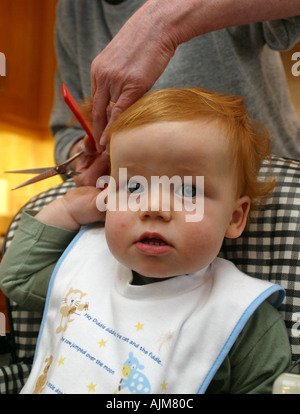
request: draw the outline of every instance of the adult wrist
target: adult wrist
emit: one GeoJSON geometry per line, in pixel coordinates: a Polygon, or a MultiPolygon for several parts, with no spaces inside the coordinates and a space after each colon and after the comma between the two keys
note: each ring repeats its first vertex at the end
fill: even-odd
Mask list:
{"type": "Polygon", "coordinates": [[[175,50],[180,44],[185,42],[200,34],[200,29],[201,23],[195,24],[197,21],[195,14],[200,16],[203,0],[170,0],[167,2],[163,2],[159,0],[148,0],[141,9],[146,17],[149,17],[151,27],[155,27],[154,36],[157,32],[164,42],[175,50]]]}

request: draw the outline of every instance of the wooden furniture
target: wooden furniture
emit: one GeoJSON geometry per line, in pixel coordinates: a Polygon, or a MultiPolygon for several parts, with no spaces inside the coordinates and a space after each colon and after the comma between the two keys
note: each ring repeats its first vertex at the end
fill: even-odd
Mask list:
{"type": "Polygon", "coordinates": [[[6,76],[0,76],[0,180],[7,182],[7,195],[0,191],[0,235],[5,234],[9,223],[15,214],[26,201],[39,193],[60,182],[59,178],[50,182],[42,182],[11,193],[10,189],[22,182],[23,177],[14,175],[5,174],[4,171],[24,168],[34,168],[54,165],[54,140],[50,133],[48,125],[54,96],[54,82],[56,63],[54,43],[54,31],[57,0],[21,0],[16,1],[8,0],[0,0],[0,52],[5,55],[6,76]],[[4,208],[4,198],[6,198],[8,208],[4,208]]]}
{"type": "Polygon", "coordinates": [[[6,77],[1,77],[0,92],[0,105],[1,123],[13,124],[21,128],[43,132],[48,131],[48,123],[53,99],[55,64],[54,37],[55,9],[57,0],[42,1],[38,0],[25,0],[19,1],[1,0],[0,5],[0,51],[6,55],[6,77]]]}

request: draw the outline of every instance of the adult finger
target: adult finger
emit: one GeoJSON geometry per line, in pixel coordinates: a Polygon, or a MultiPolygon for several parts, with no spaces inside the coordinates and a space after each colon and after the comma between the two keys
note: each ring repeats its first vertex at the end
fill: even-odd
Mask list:
{"type": "MultiPolygon", "coordinates": [[[[109,87],[106,87],[105,82],[105,74],[104,70],[100,72],[97,62],[95,58],[91,66],[91,74],[92,92],[93,102],[92,111],[93,129],[95,144],[98,151],[101,152],[100,141],[101,135],[107,124],[107,115],[106,111],[110,98],[109,87]]],[[[106,80],[107,83],[107,77],[106,80]]]]}
{"type": "Polygon", "coordinates": [[[110,171],[110,160],[108,155],[106,152],[102,152],[102,153],[95,156],[86,157],[81,160],[76,171],[81,173],[79,175],[75,175],[74,178],[77,186],[84,186],[88,185],[95,186],[98,178],[105,175],[109,175],[110,171]]]}

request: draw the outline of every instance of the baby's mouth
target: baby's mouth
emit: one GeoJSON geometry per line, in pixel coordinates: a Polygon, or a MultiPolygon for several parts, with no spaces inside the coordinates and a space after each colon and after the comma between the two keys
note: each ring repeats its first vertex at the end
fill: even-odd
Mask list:
{"type": "Polygon", "coordinates": [[[160,246],[169,245],[165,241],[159,238],[155,238],[147,237],[139,241],[142,243],[151,245],[160,246]]]}
{"type": "Polygon", "coordinates": [[[142,253],[153,256],[165,254],[169,252],[172,248],[172,247],[160,234],[156,233],[144,233],[135,244],[136,248],[142,253]]]}

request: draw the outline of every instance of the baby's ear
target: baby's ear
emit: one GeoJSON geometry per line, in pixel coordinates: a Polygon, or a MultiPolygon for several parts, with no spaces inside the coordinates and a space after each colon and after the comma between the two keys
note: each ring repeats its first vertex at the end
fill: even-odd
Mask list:
{"type": "Polygon", "coordinates": [[[232,217],[229,225],[226,230],[225,237],[230,238],[238,238],[242,233],[246,225],[247,221],[247,219],[250,207],[250,198],[247,196],[242,196],[237,200],[235,208],[232,214],[232,217]]]}

